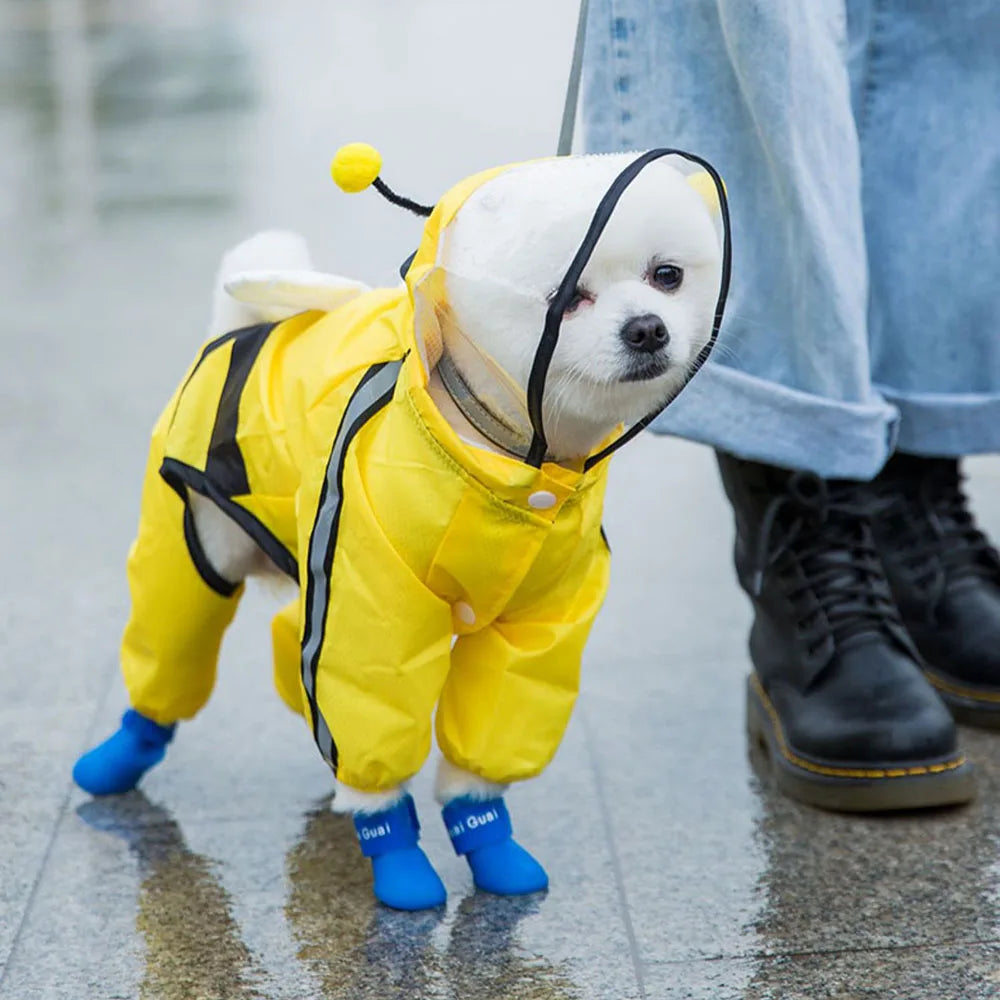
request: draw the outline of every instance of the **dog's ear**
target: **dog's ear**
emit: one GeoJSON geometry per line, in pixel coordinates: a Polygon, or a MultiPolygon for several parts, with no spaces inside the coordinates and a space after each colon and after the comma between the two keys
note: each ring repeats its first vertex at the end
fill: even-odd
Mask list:
{"type": "MultiPolygon", "coordinates": [[[[686,176],[688,183],[702,199],[714,218],[720,214],[720,203],[715,181],[707,171],[701,171],[686,176]]],[[[728,190],[723,180],[723,191],[728,195],[728,190]]]]}

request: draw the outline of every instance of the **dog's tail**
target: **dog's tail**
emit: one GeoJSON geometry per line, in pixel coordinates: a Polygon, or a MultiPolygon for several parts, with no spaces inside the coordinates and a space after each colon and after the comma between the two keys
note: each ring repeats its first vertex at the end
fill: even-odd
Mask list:
{"type": "Polygon", "coordinates": [[[271,310],[252,302],[239,301],[227,292],[226,285],[231,279],[244,272],[269,271],[312,271],[312,264],[309,250],[304,237],[290,231],[268,230],[260,232],[229,250],[223,257],[215,280],[209,337],[213,338],[229,331],[272,319],[271,310]]]}

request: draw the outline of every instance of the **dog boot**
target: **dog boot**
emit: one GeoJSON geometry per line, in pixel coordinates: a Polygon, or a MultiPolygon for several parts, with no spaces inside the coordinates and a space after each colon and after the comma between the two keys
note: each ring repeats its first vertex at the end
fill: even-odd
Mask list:
{"type": "Polygon", "coordinates": [[[374,894],[379,901],[394,909],[412,911],[434,908],[446,902],[446,891],[443,883],[419,845],[419,823],[412,797],[406,794],[395,806],[376,813],[355,814],[354,822],[363,855],[371,859],[374,878],[374,894]]]}
{"type": "Polygon", "coordinates": [[[134,788],[144,773],[163,759],[167,745],[173,737],[175,725],[161,726],[130,708],[124,713],[119,730],[106,740],[79,758],[73,769],[73,779],[81,788],[95,796],[124,793],[134,788]]]}
{"type": "Polygon", "coordinates": [[[520,895],[543,890],[548,887],[548,876],[540,864],[523,848],[512,839],[512,825],[503,799],[478,800],[468,797],[461,797],[449,802],[441,812],[456,853],[465,856],[472,872],[474,882],[477,888],[499,895],[520,895]]]}

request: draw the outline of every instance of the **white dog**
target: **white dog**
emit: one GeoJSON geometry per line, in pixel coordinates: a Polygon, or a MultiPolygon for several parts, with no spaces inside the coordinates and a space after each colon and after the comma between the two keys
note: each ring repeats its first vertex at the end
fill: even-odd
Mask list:
{"type": "MultiPolygon", "coordinates": [[[[343,436],[367,377],[375,384],[387,362],[372,367],[345,403],[312,500],[295,499],[296,517],[313,530],[297,551],[304,597],[294,609],[297,648],[303,651],[301,707],[337,777],[336,809],[355,813],[363,849],[374,864],[378,898],[410,910],[440,903],[444,890],[416,842],[415,816],[402,779],[418,767],[429,735],[428,704],[411,711],[398,692],[419,666],[438,705],[438,740],[443,752],[436,788],[456,850],[467,855],[477,886],[502,894],[531,891],[547,884],[543,869],[513,841],[501,796],[508,782],[541,771],[557,745],[573,700],[580,649],[606,586],[606,551],[596,541],[604,472],[586,463],[617,431],[662,408],[686,383],[716,329],[724,282],[717,199],[663,158],[647,163],[621,192],[569,297],[540,397],[545,457],[533,470],[524,458],[540,431],[530,412],[530,385],[550,307],[606,193],[635,154],[545,159],[496,172],[464,191],[410,269],[408,292],[371,292],[357,282],[314,272],[304,240],[290,233],[263,233],[230,252],[219,271],[210,342],[164,418],[167,436],[185,421],[183,401],[214,377],[211,438],[203,471],[172,459],[168,441],[163,470],[174,460],[186,501],[184,559],[194,561],[220,607],[191,626],[222,633],[233,611],[223,602],[246,577],[279,570],[286,552],[256,507],[238,507],[239,493],[222,494],[210,474],[214,449],[225,458],[250,447],[250,429],[223,441],[226,419],[235,427],[256,405],[268,413],[291,405],[273,398],[280,377],[271,375],[262,404],[244,396],[223,415],[227,392],[248,391],[260,366],[291,367],[290,356],[310,333],[291,333],[268,354],[277,334],[262,326],[310,310],[324,311],[347,329],[370,300],[379,316],[403,316],[415,332],[420,361],[390,354],[401,385],[410,369],[422,428],[437,415],[447,429],[432,433],[434,477],[457,476],[455,510],[478,504],[475,514],[455,513],[425,557],[414,556],[398,583],[398,600],[421,575],[427,611],[415,606],[403,629],[448,608],[458,641],[450,657],[437,640],[425,647],[407,635],[408,665],[387,688],[374,679],[370,701],[391,703],[365,725],[363,702],[318,693],[332,611],[310,603],[336,573],[351,510],[349,448],[373,450],[371,484],[363,487],[375,515],[377,536],[358,551],[424,534],[400,513],[420,506],[409,455],[399,443],[379,449],[343,436]],[[523,514],[526,552],[534,531],[541,554],[519,568],[496,608],[463,575],[481,516],[484,572],[498,588],[509,540],[492,556],[495,536],[484,522],[500,505],[503,524],[523,514]],[[359,753],[356,768],[345,762],[354,743],[404,743],[412,739],[398,768],[359,753]],[[477,656],[497,669],[508,655],[513,667],[496,683],[466,669],[466,651],[489,644],[477,656]],[[398,465],[399,495],[380,507],[377,495],[386,464],[398,465]],[[334,529],[317,540],[331,491],[346,497],[333,513],[334,529]],[[228,367],[202,375],[228,337],[234,344],[228,367]],[[509,479],[495,496],[480,496],[497,477],[509,479]],[[229,332],[243,327],[264,332],[242,338],[229,332]],[[538,660],[539,687],[525,686],[538,660]],[[526,619],[547,623],[516,635],[526,619]],[[321,670],[307,668],[312,646],[321,670]],[[552,540],[563,529],[573,544],[552,540]],[[523,481],[526,503],[515,503],[523,481]]],[[[175,721],[194,710],[155,708],[143,689],[169,689],[177,704],[187,704],[163,665],[144,663],[139,681],[129,683],[136,720],[78,762],[77,782],[96,793],[131,787],[161,757],[175,721]]],[[[405,393],[394,382],[365,420],[391,422],[405,393]]],[[[360,645],[374,648],[372,673],[394,653],[380,649],[380,631],[394,626],[372,619],[360,645]]],[[[338,635],[348,633],[365,611],[340,620],[338,635]]],[[[133,634],[143,605],[134,584],[133,634]]],[[[351,675],[344,690],[360,691],[368,681],[351,675]]],[[[285,444],[267,458],[266,467],[284,460],[285,444]]],[[[149,490],[169,491],[157,478],[149,490]]],[[[358,580],[343,592],[354,599],[358,580]]]]}

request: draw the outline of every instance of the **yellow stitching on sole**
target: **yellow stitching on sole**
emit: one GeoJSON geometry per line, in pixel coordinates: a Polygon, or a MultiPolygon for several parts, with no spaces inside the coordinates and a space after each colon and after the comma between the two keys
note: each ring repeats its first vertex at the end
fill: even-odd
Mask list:
{"type": "Polygon", "coordinates": [[[1000,693],[986,692],[981,692],[944,681],[930,671],[924,671],[925,675],[935,687],[946,692],[977,702],[985,702],[1000,705],[1000,693]]]}
{"type": "Polygon", "coordinates": [[[815,764],[796,755],[788,749],[777,713],[769,699],[756,675],[752,674],[750,679],[755,691],[771,720],[773,730],[782,756],[797,767],[815,773],[826,776],[866,779],[882,779],[937,774],[957,769],[967,762],[963,754],[951,761],[928,765],[917,765],[905,768],[873,769],[840,768],[815,764]]]}

